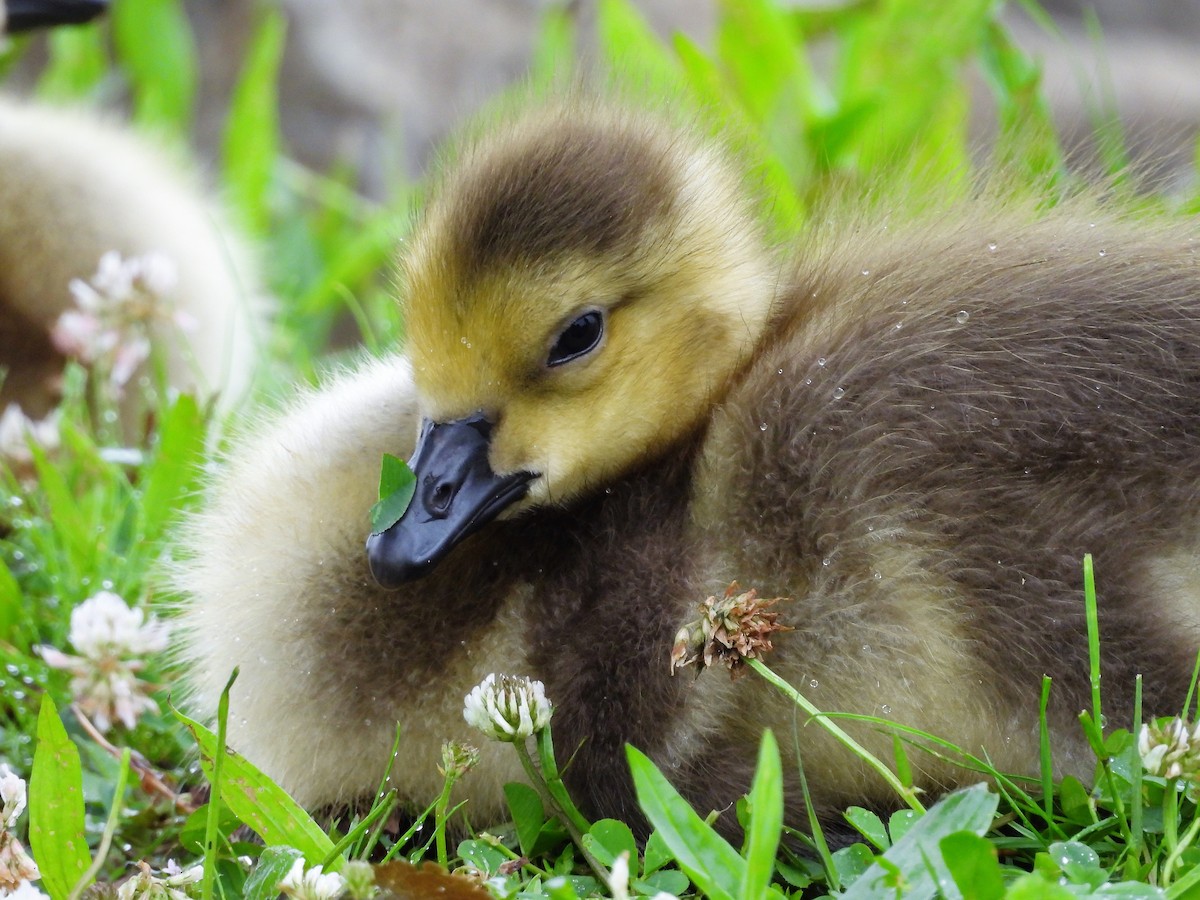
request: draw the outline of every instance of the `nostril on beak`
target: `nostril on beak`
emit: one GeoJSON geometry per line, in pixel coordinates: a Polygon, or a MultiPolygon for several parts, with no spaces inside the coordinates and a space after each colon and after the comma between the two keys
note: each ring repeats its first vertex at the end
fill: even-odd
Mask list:
{"type": "Polygon", "coordinates": [[[429,493],[427,502],[428,512],[442,518],[447,514],[457,492],[458,485],[452,481],[445,480],[435,484],[429,493]]]}

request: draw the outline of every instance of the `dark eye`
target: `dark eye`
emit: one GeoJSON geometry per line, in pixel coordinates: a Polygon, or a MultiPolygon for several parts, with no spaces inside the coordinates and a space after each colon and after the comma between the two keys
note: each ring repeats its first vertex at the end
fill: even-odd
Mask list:
{"type": "Polygon", "coordinates": [[[563,364],[586,354],[595,348],[600,342],[604,332],[604,317],[600,311],[593,310],[580,315],[561,332],[550,351],[546,364],[551,367],[563,364]]]}

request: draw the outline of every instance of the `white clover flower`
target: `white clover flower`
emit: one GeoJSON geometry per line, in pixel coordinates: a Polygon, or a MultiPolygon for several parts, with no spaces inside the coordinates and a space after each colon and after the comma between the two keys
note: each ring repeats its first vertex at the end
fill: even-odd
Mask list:
{"type": "Polygon", "coordinates": [[[630,860],[629,851],[622,851],[613,862],[609,875],[608,883],[613,900],[628,900],[628,888],[630,872],[629,864],[630,860]]]}
{"type": "MultiPolygon", "coordinates": [[[[101,256],[97,270],[91,281],[96,291],[115,302],[126,302],[133,292],[134,275],[138,265],[136,258],[125,261],[117,251],[108,251],[101,256]]],[[[97,308],[101,304],[97,303],[92,309],[97,308]]]]}
{"type": "Polygon", "coordinates": [[[130,261],[136,263],[133,279],[136,287],[158,298],[162,298],[170,294],[177,287],[179,279],[177,267],[172,259],[161,253],[149,253],[130,261]]]}
{"type": "Polygon", "coordinates": [[[158,710],[157,704],[148,696],[154,687],[139,678],[138,673],[146,666],[140,655],[160,652],[167,647],[169,628],[152,618],[147,622],[141,609],[130,608],[120,596],[110,591],[102,591],[72,610],[69,640],[81,655],[75,657],[50,646],[37,646],[37,651],[51,667],[68,671],[73,675],[71,690],[75,701],[101,731],[107,731],[116,720],[132,730],[143,713],[158,710]]]}
{"type": "Polygon", "coordinates": [[[131,608],[121,596],[111,591],[102,590],[71,611],[69,640],[80,653],[90,658],[99,659],[113,655],[137,655],[160,652],[167,647],[169,630],[166,625],[153,620],[146,623],[144,613],[140,608],[131,608]]]}
{"type": "Polygon", "coordinates": [[[489,675],[465,697],[464,717],[468,723],[493,739],[510,742],[522,741],[548,725],[553,710],[541,682],[522,676],[498,675],[489,675]]]}
{"type": "Polygon", "coordinates": [[[306,869],[303,858],[297,858],[291,868],[278,887],[282,893],[297,900],[332,900],[342,895],[345,887],[345,879],[337,873],[323,873],[320,864],[306,869]]]}
{"type": "Polygon", "coordinates": [[[170,858],[160,875],[155,875],[149,865],[142,860],[137,863],[140,870],[138,874],[126,880],[117,890],[118,900],[188,900],[189,894],[179,888],[199,882],[203,875],[203,866],[198,864],[184,870],[170,858]]]}
{"type": "Polygon", "coordinates": [[[107,306],[134,304],[151,300],[160,300],[174,290],[178,283],[178,271],[173,261],[163,253],[152,252],[124,259],[118,251],[108,251],[101,256],[96,272],[88,282],[74,278],[69,287],[80,309],[90,312],[103,312],[107,306]]]}
{"type": "Polygon", "coordinates": [[[3,804],[0,808],[0,826],[4,829],[12,829],[15,825],[17,819],[26,806],[27,798],[26,782],[14,773],[7,764],[0,764],[0,800],[3,804]]]}
{"type": "Polygon", "coordinates": [[[54,450],[60,446],[60,437],[57,410],[44,420],[34,420],[27,416],[18,404],[11,402],[0,416],[0,457],[19,464],[27,465],[33,462],[33,455],[30,449],[30,443],[36,444],[46,450],[54,450]]]}
{"type": "Polygon", "coordinates": [[[1166,725],[1161,727],[1156,724],[1143,724],[1138,739],[1138,749],[1145,771],[1149,774],[1165,778],[1196,777],[1200,772],[1200,721],[1190,732],[1186,720],[1176,717],[1166,725]]]}
{"type": "Polygon", "coordinates": [[[164,255],[155,253],[124,259],[114,250],[101,256],[97,271],[89,281],[74,278],[68,286],[78,308],[62,312],[51,331],[52,341],[60,352],[89,365],[103,363],[107,368],[109,380],[119,391],[151,353],[150,328],[157,323],[167,323],[184,332],[194,330],[197,321],[191,315],[175,310],[167,297],[177,287],[178,275],[174,263],[164,255]]]}

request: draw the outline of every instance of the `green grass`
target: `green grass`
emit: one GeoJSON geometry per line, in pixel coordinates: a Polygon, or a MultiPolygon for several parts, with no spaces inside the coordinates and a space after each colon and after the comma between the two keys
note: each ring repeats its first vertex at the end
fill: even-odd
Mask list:
{"type": "MultiPolygon", "coordinates": [[[[950,744],[877,721],[895,734],[895,757],[880,762],[896,784],[898,812],[886,820],[861,808],[846,814],[863,841],[835,851],[782,821],[780,743],[790,735],[764,735],[753,790],[737,811],[748,836],[744,847],[730,846],[639,752],[628,751],[640,802],[656,831],[640,853],[626,824],[582,821],[554,781],[543,790],[513,784],[507,794],[513,817],[454,845],[445,830],[461,828],[462,812],[431,796],[405,836],[383,829],[398,800],[384,790],[372,812],[327,832],[246,761],[222,752],[220,734],[175,714],[169,703],[175,674],[160,657],[141,676],[160,685],[158,712],[108,734],[115,747],[94,740],[72,713],[70,676],[46,665],[36,646],[67,647],[70,610],[102,588],[169,617],[164,575],[177,514],[197,503],[202,473],[223,425],[193,400],[158,389],[145,397],[145,438],[129,453],[111,410],[80,368],[67,372],[61,448],[1,477],[0,503],[0,758],[32,780],[29,811],[18,826],[42,869],[41,887],[57,900],[124,877],[140,859],[159,869],[170,859],[204,865],[191,896],[270,897],[296,858],[337,871],[355,859],[431,859],[481,874],[496,896],[570,898],[608,892],[600,876],[628,853],[629,895],[694,894],[739,900],[783,896],[926,897],[1200,896],[1197,784],[1145,774],[1131,733],[1102,729],[1101,696],[1080,720],[1098,756],[1093,784],[1049,778],[1053,746],[1045,739],[1042,778],[1013,779],[950,744]],[[929,804],[909,791],[908,759],[920,746],[957,760],[991,782],[929,804]],[[196,787],[208,780],[214,801],[170,797],[169,787],[196,787]],[[247,843],[242,824],[262,840],[247,843]]],[[[1014,47],[989,0],[862,0],[833,9],[783,11],[766,0],[725,1],[711,50],[684,39],[658,40],[626,0],[602,0],[598,26],[601,66],[624,90],[688,102],[716,132],[737,136],[771,200],[766,211],[780,235],[803,229],[816,202],[830,192],[869,193],[880,204],[909,200],[903,175],[917,170],[950,190],[968,190],[975,158],[966,130],[971,101],[962,72],[974,67],[990,87],[999,130],[989,155],[1008,172],[1013,190],[1036,191],[1049,202],[1072,181],[1042,98],[1037,67],[1014,47]],[[816,40],[834,49],[829,65],[817,66],[810,51],[816,40]]],[[[221,190],[243,227],[264,243],[269,285],[279,300],[264,394],[318,377],[334,323],[350,316],[371,352],[392,345],[403,330],[383,273],[416,194],[405,185],[382,205],[357,196],[352,172],[316,173],[290,160],[278,129],[276,80],[285,27],[281,16],[264,5],[226,120],[220,168],[221,190]]],[[[128,96],[136,126],[186,145],[198,78],[193,43],[177,0],[117,0],[110,22],[53,34],[37,93],[57,100],[128,96]]],[[[569,14],[557,9],[546,17],[530,81],[544,87],[572,79],[575,34],[569,14]]],[[[536,744],[544,766],[551,759],[548,729],[536,744]]],[[[447,784],[462,773],[447,764],[447,784]]],[[[836,728],[835,714],[816,721],[836,728]]]]}

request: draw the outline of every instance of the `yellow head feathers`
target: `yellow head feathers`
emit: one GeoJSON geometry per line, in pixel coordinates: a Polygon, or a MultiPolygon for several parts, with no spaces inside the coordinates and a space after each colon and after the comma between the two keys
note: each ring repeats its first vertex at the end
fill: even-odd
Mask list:
{"type": "Polygon", "coordinates": [[[481,412],[495,424],[489,457],[494,472],[534,471],[526,504],[566,501],[618,475],[691,432],[760,334],[774,295],[773,275],[738,174],[710,145],[647,119],[598,108],[541,109],[466,149],[445,178],[405,259],[408,345],[424,416],[437,423],[481,412]],[[555,346],[585,338],[588,328],[598,329],[595,342],[564,359],[555,346]]]}

